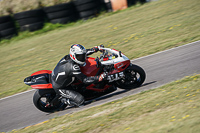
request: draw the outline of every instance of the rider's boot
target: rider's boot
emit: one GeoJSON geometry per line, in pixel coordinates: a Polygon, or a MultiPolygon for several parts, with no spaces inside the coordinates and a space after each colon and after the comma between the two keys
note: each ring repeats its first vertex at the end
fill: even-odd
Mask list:
{"type": "Polygon", "coordinates": [[[73,106],[79,107],[80,106],[84,103],[84,97],[79,93],[75,91],[71,90],[59,89],[59,92],[62,97],[61,102],[62,102],[68,105],[73,106]]]}

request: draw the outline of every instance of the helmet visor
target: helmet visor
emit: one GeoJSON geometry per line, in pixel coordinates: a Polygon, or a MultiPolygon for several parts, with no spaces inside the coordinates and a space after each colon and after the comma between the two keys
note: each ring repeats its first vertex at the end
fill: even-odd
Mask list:
{"type": "Polygon", "coordinates": [[[76,54],[76,58],[78,61],[85,62],[86,58],[86,54],[85,53],[83,54],[76,54]]]}

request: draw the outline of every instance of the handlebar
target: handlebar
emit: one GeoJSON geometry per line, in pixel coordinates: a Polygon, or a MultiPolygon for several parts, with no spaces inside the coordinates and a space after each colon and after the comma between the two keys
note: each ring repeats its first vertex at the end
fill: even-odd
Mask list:
{"type": "Polygon", "coordinates": [[[122,57],[121,52],[120,50],[118,54],[118,51],[114,51],[111,49],[105,48],[101,48],[104,50],[101,50],[102,55],[101,53],[100,57],[100,61],[105,61],[115,59],[115,58],[122,57]]]}
{"type": "Polygon", "coordinates": [[[100,59],[98,56],[95,60],[97,63],[97,67],[101,67],[99,68],[105,72],[108,72],[114,70],[114,68],[115,70],[114,65],[117,63],[129,60],[129,58],[127,58],[124,54],[123,55],[121,51],[118,51],[114,49],[106,48],[101,48],[100,52],[103,54],[100,55],[100,59]]]}
{"type": "Polygon", "coordinates": [[[102,65],[109,65],[116,64],[116,63],[124,61],[129,60],[121,51],[118,51],[114,49],[106,48],[101,48],[102,55],[101,53],[100,58],[98,58],[95,60],[99,59],[98,60],[101,64],[102,65]]]}

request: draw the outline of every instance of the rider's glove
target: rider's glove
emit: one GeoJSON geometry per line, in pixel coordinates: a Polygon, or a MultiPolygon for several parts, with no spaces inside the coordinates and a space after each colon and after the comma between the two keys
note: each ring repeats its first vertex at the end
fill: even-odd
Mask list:
{"type": "Polygon", "coordinates": [[[103,52],[103,49],[101,49],[105,47],[103,45],[99,45],[101,46],[98,46],[99,51],[102,52],[103,52]]]}
{"type": "Polygon", "coordinates": [[[94,51],[95,52],[102,51],[100,52],[104,51],[101,49],[105,47],[102,45],[98,46],[96,46],[92,48],[94,51]]]}
{"type": "Polygon", "coordinates": [[[102,73],[99,77],[99,81],[102,81],[107,79],[108,75],[108,74],[109,73],[106,72],[102,73]]]}
{"type": "Polygon", "coordinates": [[[98,46],[96,46],[92,48],[94,51],[94,52],[98,52],[99,50],[98,46]]]}

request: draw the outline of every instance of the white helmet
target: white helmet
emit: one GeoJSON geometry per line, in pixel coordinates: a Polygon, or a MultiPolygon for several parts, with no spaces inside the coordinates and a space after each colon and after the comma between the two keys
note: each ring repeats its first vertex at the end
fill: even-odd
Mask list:
{"type": "Polygon", "coordinates": [[[77,63],[81,65],[84,65],[85,64],[86,56],[86,51],[85,47],[81,46],[83,45],[77,44],[75,44],[71,46],[70,51],[70,58],[77,63]]]}

